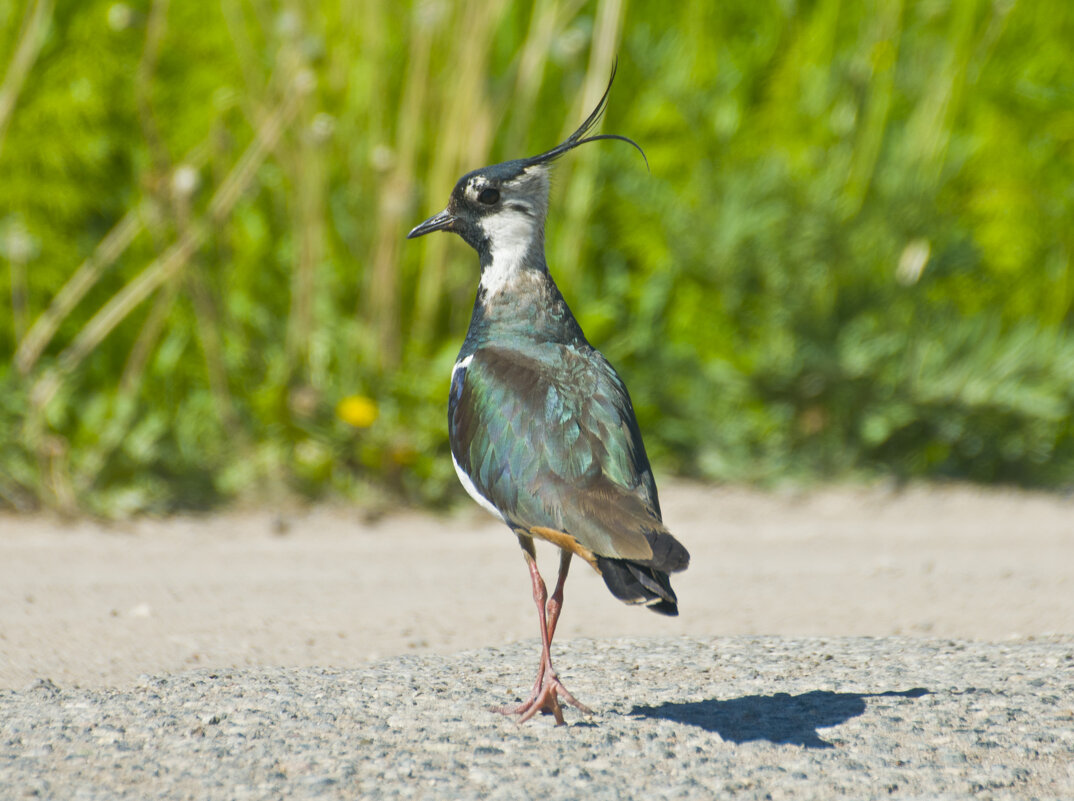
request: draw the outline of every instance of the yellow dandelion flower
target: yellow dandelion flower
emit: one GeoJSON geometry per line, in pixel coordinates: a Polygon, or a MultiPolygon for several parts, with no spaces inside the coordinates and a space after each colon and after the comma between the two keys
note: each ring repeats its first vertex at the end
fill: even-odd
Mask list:
{"type": "Polygon", "coordinates": [[[376,402],[369,397],[358,395],[344,397],[336,406],[336,415],[339,419],[356,428],[369,428],[377,418],[379,412],[376,402]]]}

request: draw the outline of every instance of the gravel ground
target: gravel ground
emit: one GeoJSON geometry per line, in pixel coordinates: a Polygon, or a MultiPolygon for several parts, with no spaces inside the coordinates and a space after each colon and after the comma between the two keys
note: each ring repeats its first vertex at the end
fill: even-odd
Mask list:
{"type": "MultiPolygon", "coordinates": [[[[0,514],[0,799],[565,798],[885,798],[1074,799],[1074,497],[951,486],[836,488],[777,493],[671,483],[661,492],[668,523],[694,555],[691,568],[675,578],[683,614],[672,620],[619,604],[584,565],[572,570],[556,646],[557,664],[568,686],[599,713],[591,719],[569,708],[565,728],[544,717],[521,726],[486,710],[527,693],[537,662],[535,615],[520,550],[502,524],[466,512],[443,518],[407,511],[373,521],[351,508],[261,509],[113,524],[0,514]]],[[[542,550],[543,569],[555,573],[555,555],[542,550]]]]}
{"type": "Polygon", "coordinates": [[[1074,637],[1056,636],[996,644],[898,637],[801,638],[743,637],[572,640],[556,645],[555,659],[566,684],[598,713],[591,719],[569,708],[565,728],[542,716],[523,727],[486,709],[526,693],[537,654],[534,642],[460,653],[391,657],[354,669],[304,667],[190,671],[141,677],[131,689],[69,689],[42,678],[24,689],[0,691],[0,797],[85,799],[468,798],[676,798],[809,799],[856,798],[987,799],[1074,798],[1074,637]]]}

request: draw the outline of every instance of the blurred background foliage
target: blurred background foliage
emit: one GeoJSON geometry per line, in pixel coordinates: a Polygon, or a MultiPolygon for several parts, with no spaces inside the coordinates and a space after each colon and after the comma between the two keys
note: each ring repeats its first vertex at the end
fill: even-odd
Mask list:
{"type": "Polygon", "coordinates": [[[468,321],[477,279],[477,259],[462,242],[447,235],[406,242],[408,228],[442,207],[458,175],[478,166],[547,149],[575,127],[599,97],[617,54],[620,68],[602,130],[632,136],[648,151],[650,174],[631,149],[610,142],[579,149],[557,167],[548,242],[549,264],[589,337],[626,376],[657,470],[713,480],[806,480],[868,475],[944,477],[1068,488],[1074,467],[1074,58],[1074,5],[1065,0],[876,0],[872,2],[577,0],[388,2],[384,0],[145,0],[141,2],[30,0],[0,5],[0,337],[0,506],[107,514],[208,507],[234,498],[335,495],[375,504],[399,497],[440,504],[459,496],[446,445],[445,405],[450,368],[468,321]]]}

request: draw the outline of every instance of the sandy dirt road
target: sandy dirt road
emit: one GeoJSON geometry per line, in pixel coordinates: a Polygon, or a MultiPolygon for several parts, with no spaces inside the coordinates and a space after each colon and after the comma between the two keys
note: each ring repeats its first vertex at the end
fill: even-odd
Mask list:
{"type": "MultiPolygon", "coordinates": [[[[446,518],[405,511],[369,525],[355,509],[320,507],[298,512],[247,511],[110,525],[0,515],[0,688],[19,688],[44,677],[62,686],[127,687],[141,675],[196,668],[329,666],[343,668],[399,654],[442,654],[536,638],[537,628],[523,559],[508,530],[475,508],[446,518]]],[[[780,494],[669,483],[661,495],[667,523],[692,552],[692,567],[674,581],[683,614],[672,620],[615,602],[589,567],[575,562],[557,642],[579,637],[773,635],[946,637],[995,641],[1074,632],[1074,498],[963,487],[839,488],[780,494]]],[[[556,558],[547,550],[538,552],[547,577],[555,572],[556,558]]]]}

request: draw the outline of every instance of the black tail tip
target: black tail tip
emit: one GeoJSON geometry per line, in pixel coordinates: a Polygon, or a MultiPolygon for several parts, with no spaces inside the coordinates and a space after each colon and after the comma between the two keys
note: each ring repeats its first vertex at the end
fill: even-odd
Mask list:
{"type": "Polygon", "coordinates": [[[656,603],[647,606],[650,610],[659,614],[671,617],[676,617],[679,613],[677,604],[666,600],[662,600],[656,603]]]}
{"type": "Polygon", "coordinates": [[[643,604],[656,613],[668,616],[678,615],[677,598],[671,587],[667,574],[644,565],[623,560],[597,556],[597,562],[603,578],[608,588],[615,597],[629,604],[643,604]]]}

